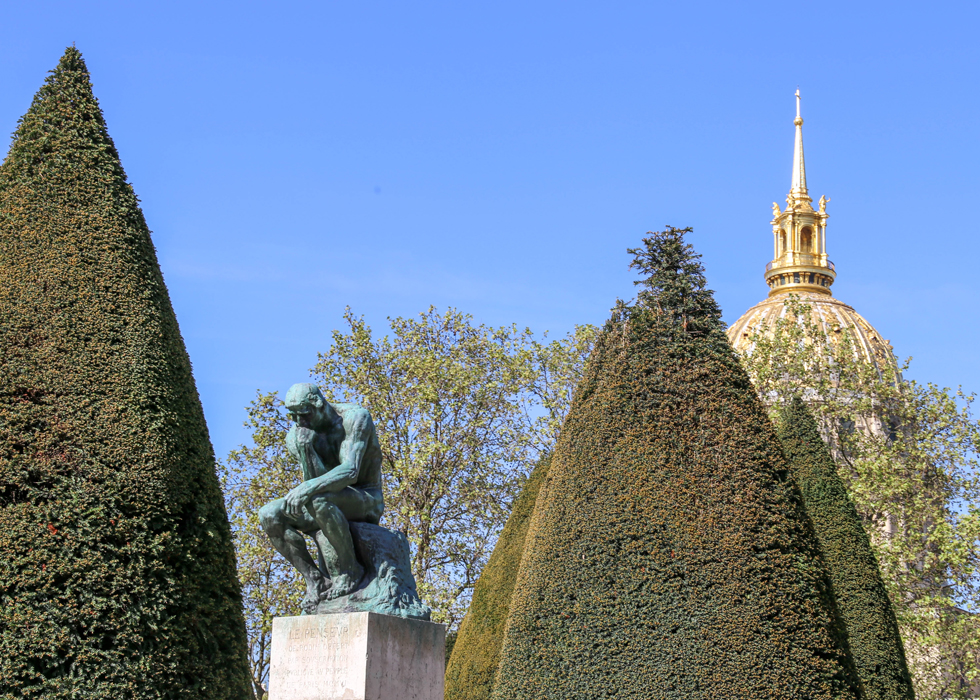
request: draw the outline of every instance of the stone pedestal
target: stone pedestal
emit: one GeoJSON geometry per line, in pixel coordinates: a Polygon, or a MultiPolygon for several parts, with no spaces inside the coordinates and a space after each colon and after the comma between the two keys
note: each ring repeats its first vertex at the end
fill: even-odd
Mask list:
{"type": "Polygon", "coordinates": [[[445,626],[431,622],[366,612],[277,618],[273,619],[269,700],[443,700],[445,653],[445,626]]]}

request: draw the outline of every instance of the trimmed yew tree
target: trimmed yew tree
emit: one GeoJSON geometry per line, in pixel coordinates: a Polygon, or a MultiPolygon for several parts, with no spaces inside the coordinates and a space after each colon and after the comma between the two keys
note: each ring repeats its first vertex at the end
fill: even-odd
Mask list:
{"type": "Polygon", "coordinates": [[[446,700],[489,700],[500,657],[500,651],[513,593],[525,545],[525,540],[533,511],[547,477],[550,460],[546,455],[536,465],[515,502],[509,518],[475,587],[468,611],[460,626],[454,647],[446,669],[445,690],[446,700]]]}
{"type": "Polygon", "coordinates": [[[635,305],[619,304],[601,334],[559,437],[549,473],[547,497],[536,506],[510,609],[492,699],[499,700],[606,697],[648,699],[848,700],[862,697],[817,544],[791,482],[776,433],[725,336],[720,310],[707,288],[699,257],[683,239],[686,230],[669,229],[647,236],[632,265],[646,275],[635,305]]]}
{"type": "Polygon", "coordinates": [[[105,124],[80,53],[69,47],[19,123],[8,156],[0,167],[0,624],[0,695],[5,698],[101,698],[242,699],[250,696],[243,619],[230,532],[216,475],[213,453],[188,358],[144,219],[105,124]]]}
{"type": "Polygon", "coordinates": [[[784,410],[778,428],[779,436],[789,463],[791,476],[800,490],[804,506],[812,522],[823,560],[827,567],[859,677],[868,700],[913,700],[915,696],[895,615],[891,606],[870,541],[827,447],[820,435],[816,421],[802,400],[795,396],[784,410]]]}

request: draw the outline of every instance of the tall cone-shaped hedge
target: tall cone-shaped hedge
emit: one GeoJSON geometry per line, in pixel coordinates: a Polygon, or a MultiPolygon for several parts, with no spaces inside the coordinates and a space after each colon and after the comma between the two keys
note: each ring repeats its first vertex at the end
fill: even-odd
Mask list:
{"type": "Polygon", "coordinates": [[[106,127],[80,53],[69,47],[20,122],[7,157],[0,167],[0,626],[0,698],[242,699],[250,696],[244,623],[232,544],[206,425],[186,353],[145,222],[106,127]]]}
{"type": "Polygon", "coordinates": [[[816,421],[802,400],[796,397],[786,406],[778,426],[778,433],[790,466],[790,475],[800,489],[804,506],[812,522],[823,559],[827,567],[858,674],[868,700],[914,700],[914,692],[897,623],[869,539],[826,445],[820,435],[816,421]]]}
{"type": "Polygon", "coordinates": [[[662,699],[842,700],[862,697],[817,546],[787,472],[787,465],[774,430],[725,336],[719,309],[705,283],[699,257],[683,240],[684,231],[671,228],[644,239],[645,247],[634,251],[634,265],[647,275],[635,306],[620,304],[602,332],[562,430],[550,468],[546,500],[535,509],[511,605],[492,699],[497,700],[552,698],[592,700],[605,697],[644,700],[662,699]]]}
{"type": "Polygon", "coordinates": [[[499,663],[501,646],[527,534],[534,508],[547,478],[550,457],[546,456],[538,462],[515,502],[507,522],[487,563],[474,589],[471,604],[462,623],[446,670],[445,687],[445,700],[489,700],[496,671],[499,663]]]}

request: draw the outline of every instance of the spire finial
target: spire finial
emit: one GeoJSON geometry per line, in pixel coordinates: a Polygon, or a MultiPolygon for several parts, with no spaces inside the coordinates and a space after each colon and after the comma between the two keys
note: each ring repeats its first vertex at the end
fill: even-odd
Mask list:
{"type": "Polygon", "coordinates": [[[794,123],[796,128],[794,149],[793,172],[789,199],[792,204],[798,201],[810,201],[807,190],[802,135],[803,120],[800,115],[800,92],[798,88],[795,93],[796,99],[796,116],[794,123]]]}

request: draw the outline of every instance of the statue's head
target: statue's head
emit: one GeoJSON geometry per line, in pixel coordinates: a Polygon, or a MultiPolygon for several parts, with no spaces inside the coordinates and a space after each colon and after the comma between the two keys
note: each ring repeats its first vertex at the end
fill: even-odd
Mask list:
{"type": "Polygon", "coordinates": [[[302,426],[315,429],[323,427],[333,421],[335,413],[317,386],[312,383],[297,383],[290,387],[284,400],[284,404],[292,419],[302,426]]]}

